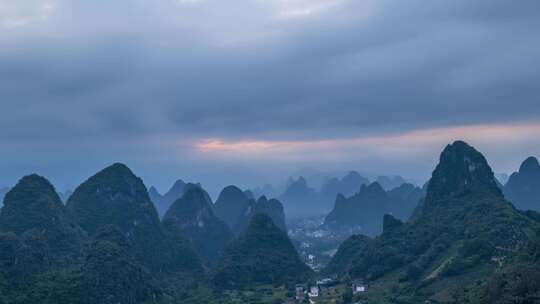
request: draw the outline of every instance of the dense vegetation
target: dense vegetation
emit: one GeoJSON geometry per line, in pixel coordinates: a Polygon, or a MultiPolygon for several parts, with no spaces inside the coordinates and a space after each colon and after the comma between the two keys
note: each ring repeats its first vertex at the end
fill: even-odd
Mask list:
{"type": "Polygon", "coordinates": [[[41,240],[54,259],[61,259],[75,256],[79,248],[79,242],[83,232],[67,214],[63,205],[53,186],[44,178],[34,174],[22,178],[16,186],[7,193],[4,202],[4,206],[0,213],[0,231],[15,233],[19,238],[41,240]]]}
{"type": "MultiPolygon", "coordinates": [[[[78,187],[64,207],[54,187],[45,178],[35,175],[25,176],[7,194],[0,215],[0,303],[128,303],[234,303],[235,296],[223,295],[214,285],[212,267],[220,257],[224,248],[234,236],[226,224],[214,215],[210,196],[198,185],[187,184],[183,186],[184,195],[171,206],[161,222],[142,181],[123,164],[115,164],[97,173],[78,187]]],[[[275,249],[282,255],[273,271],[281,266],[280,274],[271,281],[276,284],[302,277],[310,271],[299,259],[286,234],[274,225],[271,218],[265,226],[269,231],[255,229],[243,240],[249,240],[260,232],[263,239],[277,241],[275,249]]],[[[268,212],[280,225],[284,225],[283,208],[278,201],[263,199],[253,202],[243,220],[250,220],[260,214],[268,212]]],[[[243,257],[255,265],[263,265],[269,261],[253,252],[243,257]]],[[[258,249],[267,244],[257,244],[258,249]]]]}
{"type": "Polygon", "coordinates": [[[180,233],[186,236],[190,240],[198,254],[206,262],[210,264],[215,264],[221,255],[225,247],[233,239],[233,234],[225,223],[215,216],[207,193],[199,187],[191,187],[183,196],[172,204],[163,219],[163,224],[168,231],[180,233]]]}
{"type": "Polygon", "coordinates": [[[274,284],[278,286],[286,282],[294,283],[304,281],[312,275],[311,271],[299,258],[297,253],[285,232],[279,229],[266,214],[255,214],[247,230],[227,248],[214,276],[214,284],[222,288],[231,289],[241,289],[258,284],[274,284]]]}
{"type": "Polygon", "coordinates": [[[371,294],[375,297],[391,302],[415,303],[428,299],[440,302],[451,302],[462,296],[466,286],[473,286],[508,266],[517,254],[529,246],[534,239],[538,223],[517,210],[505,200],[494,179],[491,169],[481,154],[463,142],[456,142],[445,149],[429,183],[426,197],[418,216],[415,220],[402,224],[391,218],[385,218],[385,229],[382,236],[367,242],[363,239],[353,238],[344,244],[329,267],[336,270],[346,269],[346,275],[367,280],[373,284],[371,294]],[[349,248],[358,248],[362,249],[353,254],[349,248]]]}
{"type": "MultiPolygon", "coordinates": [[[[209,196],[198,184],[182,185],[182,196],[173,203],[161,222],[142,180],[123,164],[114,164],[91,177],[77,188],[65,206],[49,181],[38,175],[25,176],[6,195],[0,214],[0,304],[44,303],[48,304],[89,303],[122,304],[155,303],[280,303],[294,296],[294,284],[313,282],[317,275],[301,261],[286,232],[283,207],[279,201],[262,196],[256,201],[250,193],[228,186],[219,197],[219,207],[213,205],[209,196]]],[[[331,294],[319,299],[344,303],[356,300],[371,303],[461,303],[494,304],[540,303],[540,212],[520,211],[506,200],[485,158],[471,146],[459,141],[446,147],[428,185],[425,195],[409,221],[403,221],[404,214],[382,215],[398,202],[411,213],[412,202],[425,194],[417,187],[406,184],[387,192],[377,183],[362,187],[361,191],[349,198],[339,195],[335,211],[328,217],[338,223],[353,223],[377,216],[382,233],[374,238],[357,234],[344,242],[322,273],[325,277],[336,275],[339,281],[331,294]],[[350,287],[352,280],[364,281],[370,287],[367,293],[353,296],[350,287]],[[346,209],[348,203],[376,209],[377,214],[346,209]]],[[[528,159],[519,171],[526,172],[536,165],[528,159]]]]}

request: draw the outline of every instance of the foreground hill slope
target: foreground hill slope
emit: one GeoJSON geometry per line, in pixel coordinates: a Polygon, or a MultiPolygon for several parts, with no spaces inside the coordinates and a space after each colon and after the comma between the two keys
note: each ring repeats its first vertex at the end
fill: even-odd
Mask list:
{"type": "Polygon", "coordinates": [[[147,303],[159,303],[162,293],[156,281],[152,276],[132,255],[129,243],[122,233],[114,226],[103,226],[96,234],[85,250],[84,258],[80,266],[69,270],[50,273],[43,277],[32,290],[29,296],[30,303],[70,304],[74,303],[83,304],[99,303],[108,304],[124,303],[128,304],[147,303]]]}
{"type": "Polygon", "coordinates": [[[214,284],[224,289],[242,289],[259,284],[282,284],[286,282],[296,282],[307,278],[312,274],[310,269],[302,262],[287,235],[273,223],[272,219],[266,214],[259,213],[254,215],[248,228],[240,237],[228,246],[213,278],[214,284]]]}
{"type": "Polygon", "coordinates": [[[416,220],[404,224],[389,217],[385,219],[385,228],[381,236],[372,240],[358,239],[351,239],[341,247],[336,256],[342,260],[331,263],[332,267],[344,275],[369,281],[372,285],[370,296],[390,302],[417,303],[426,300],[442,302],[450,302],[463,293],[466,287],[474,284],[479,280],[486,279],[534,239],[538,223],[514,208],[503,196],[495,181],[492,171],[484,157],[472,147],[458,140],[445,148],[429,183],[426,197],[416,220]],[[351,248],[360,248],[353,254],[349,252],[351,248]],[[347,249],[349,253],[345,255],[348,259],[343,259],[344,253],[347,249]]]}

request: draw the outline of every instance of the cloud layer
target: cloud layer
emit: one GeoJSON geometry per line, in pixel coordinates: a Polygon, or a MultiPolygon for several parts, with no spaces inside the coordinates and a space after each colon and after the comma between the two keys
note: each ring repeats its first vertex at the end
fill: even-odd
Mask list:
{"type": "MultiPolygon", "coordinates": [[[[515,125],[534,125],[540,123],[540,41],[537,37],[540,26],[540,4],[536,1],[458,1],[250,0],[142,0],[96,1],[38,0],[24,1],[0,0],[0,150],[0,164],[6,169],[0,180],[9,183],[24,170],[42,170],[66,184],[113,160],[126,160],[159,184],[173,177],[222,178],[231,167],[242,180],[251,179],[254,167],[265,167],[256,158],[283,164],[273,171],[274,175],[284,174],[292,166],[351,166],[377,171],[372,162],[354,156],[353,150],[365,151],[370,145],[352,146],[348,143],[368,142],[376,138],[377,151],[371,154],[374,159],[384,159],[395,144],[394,137],[406,138],[410,134],[491,126],[490,133],[480,138],[489,140],[488,150],[506,142],[505,130],[514,135],[515,125]],[[200,143],[235,145],[249,152],[256,145],[254,157],[237,158],[200,152],[200,143]],[[276,143],[300,155],[319,150],[320,159],[309,157],[287,161],[274,153],[267,143],[276,143]],[[68,162],[86,160],[75,174],[68,162]],[[325,157],[326,153],[340,158],[325,157]]],[[[513,143],[514,156],[495,160],[505,171],[516,164],[524,154],[539,154],[540,138],[532,136],[513,143]]],[[[405,175],[426,176],[430,162],[416,169],[421,162],[405,153],[394,153],[391,160],[404,164],[405,175]]],[[[423,149],[433,159],[441,144],[437,142],[423,149]]],[[[443,132],[440,141],[450,141],[452,136],[443,132]]],[[[414,141],[415,149],[421,149],[422,141],[414,141]]]]}

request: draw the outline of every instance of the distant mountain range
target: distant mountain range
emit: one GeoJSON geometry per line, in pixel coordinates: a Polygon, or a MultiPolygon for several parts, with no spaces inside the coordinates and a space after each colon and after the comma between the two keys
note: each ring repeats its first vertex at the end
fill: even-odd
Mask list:
{"type": "Polygon", "coordinates": [[[376,180],[377,184],[378,183],[387,191],[398,187],[407,182],[400,176],[378,176],[376,180]]]}
{"type": "Polygon", "coordinates": [[[324,225],[327,228],[332,230],[339,229],[354,229],[360,231],[365,235],[374,236],[382,232],[383,225],[382,221],[384,214],[391,214],[402,220],[407,220],[424,195],[424,192],[419,188],[411,184],[404,184],[387,192],[382,187],[378,182],[374,182],[368,185],[363,185],[359,192],[347,198],[341,194],[337,195],[334,208],[326,217],[324,225]]]}
{"type": "MultiPolygon", "coordinates": [[[[175,201],[183,196],[186,191],[186,187],[189,183],[185,183],[183,180],[179,179],[173,185],[165,194],[161,195],[155,187],[151,186],[148,191],[150,198],[154,204],[160,218],[163,218],[166,212],[169,208],[175,201]]],[[[196,185],[200,187],[202,186],[198,183],[194,184],[189,185],[196,185]]]]}
{"type": "Polygon", "coordinates": [[[4,205],[3,204],[4,197],[10,189],[9,187],[2,187],[4,188],[0,188],[0,206],[4,205]]]}
{"type": "MultiPolygon", "coordinates": [[[[365,178],[355,171],[350,171],[341,178],[334,177],[328,178],[321,182],[322,186],[318,189],[311,187],[305,177],[299,176],[297,179],[289,178],[285,184],[285,188],[281,192],[271,185],[266,185],[261,188],[257,188],[252,191],[257,195],[264,195],[268,197],[276,197],[283,203],[287,216],[291,218],[298,218],[325,215],[329,213],[332,209],[337,195],[340,194],[346,197],[352,196],[360,191],[362,186],[370,183],[369,179],[365,178]]],[[[382,188],[386,191],[399,187],[406,182],[401,176],[379,176],[376,180],[382,188]]]]}
{"type": "Polygon", "coordinates": [[[513,203],[517,208],[525,210],[533,210],[540,211],[540,165],[538,161],[535,157],[528,157],[521,165],[518,172],[513,173],[504,187],[504,193],[507,199],[513,203]]]}

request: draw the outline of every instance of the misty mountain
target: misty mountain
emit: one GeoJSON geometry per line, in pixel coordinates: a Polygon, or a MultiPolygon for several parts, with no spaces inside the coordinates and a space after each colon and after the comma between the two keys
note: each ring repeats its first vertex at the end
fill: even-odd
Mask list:
{"type": "Polygon", "coordinates": [[[495,174],[495,176],[498,182],[502,185],[506,185],[509,179],[509,175],[505,173],[497,173],[499,174],[495,174]]]}
{"type": "Polygon", "coordinates": [[[256,197],[254,193],[250,190],[245,190],[244,193],[247,198],[252,199],[256,199],[256,197]]]}
{"type": "MultiPolygon", "coordinates": [[[[332,209],[337,195],[341,194],[346,197],[352,196],[360,191],[362,186],[369,184],[369,180],[355,171],[350,171],[341,178],[335,177],[327,177],[322,179],[320,189],[314,188],[308,184],[308,179],[302,176],[297,179],[290,177],[287,179],[285,190],[278,197],[285,207],[285,212],[288,217],[295,218],[318,216],[328,214],[332,209]]],[[[399,176],[394,176],[390,177],[384,176],[378,176],[378,183],[387,191],[399,187],[405,183],[404,179],[399,176]],[[381,183],[384,183],[384,187],[381,183]]],[[[265,193],[259,187],[255,193],[265,193]]],[[[269,184],[267,188],[273,191],[265,191],[275,193],[269,184]]],[[[404,214],[408,214],[411,212],[400,212],[400,217],[404,214]]]]}
{"type": "Polygon", "coordinates": [[[359,227],[363,234],[373,236],[382,232],[382,216],[389,211],[392,200],[377,181],[368,185],[363,185],[358,193],[348,198],[340,194],[336,198],[334,209],[326,216],[324,226],[330,229],[346,229],[359,227]]]}
{"type": "Polygon", "coordinates": [[[292,218],[310,216],[324,214],[331,208],[331,202],[325,201],[316,190],[308,186],[305,178],[300,177],[296,180],[291,179],[288,186],[283,194],[280,195],[278,199],[282,202],[284,207],[286,216],[292,218]]]}
{"type": "Polygon", "coordinates": [[[510,261],[534,239],[535,231],[540,227],[537,222],[517,210],[505,199],[497,185],[492,171],[484,157],[472,147],[463,142],[457,141],[445,148],[429,183],[426,196],[418,218],[408,223],[403,223],[389,216],[384,217],[384,230],[381,236],[371,240],[352,238],[341,246],[336,256],[341,259],[331,263],[332,268],[354,278],[361,278],[370,282],[370,288],[375,291],[369,296],[380,299],[382,290],[390,291],[390,301],[421,302],[428,300],[443,302],[450,302],[453,298],[463,296],[467,286],[473,286],[480,279],[487,279],[500,267],[498,261],[510,261]],[[362,249],[351,253],[350,248],[362,249]]]}
{"type": "Polygon", "coordinates": [[[73,191],[69,190],[67,190],[63,192],[58,192],[58,194],[60,198],[63,203],[66,203],[71,195],[73,194],[73,191]]]}
{"type": "Polygon", "coordinates": [[[301,261],[287,234],[276,226],[270,217],[264,214],[255,214],[252,219],[246,231],[228,246],[221,260],[213,278],[214,284],[221,288],[232,289],[244,289],[259,284],[281,284],[285,282],[295,283],[309,278],[312,274],[311,270],[301,261]]]}
{"type": "MultiPolygon", "coordinates": [[[[165,194],[161,195],[155,187],[150,187],[148,191],[150,199],[154,204],[158,213],[159,217],[162,218],[169,208],[175,201],[183,196],[186,191],[186,186],[189,185],[182,180],[178,179],[173,185],[165,194]]],[[[198,185],[199,187],[202,185],[198,184],[190,184],[193,185],[198,185]]]]}
{"type": "Polygon", "coordinates": [[[230,185],[224,188],[220,193],[214,205],[215,214],[229,226],[232,230],[237,224],[246,214],[250,204],[250,198],[242,190],[235,186],[230,185]]]}
{"type": "Polygon", "coordinates": [[[278,197],[280,194],[278,190],[274,188],[275,187],[270,184],[266,184],[261,187],[257,187],[251,190],[253,194],[254,198],[263,196],[272,197],[278,197]]]}
{"type": "Polygon", "coordinates": [[[346,197],[340,194],[336,197],[334,208],[325,218],[324,227],[333,230],[348,230],[361,231],[364,235],[374,236],[380,234],[383,228],[383,218],[384,214],[390,214],[404,221],[408,220],[417,205],[424,195],[424,191],[418,187],[411,184],[404,184],[387,192],[382,187],[377,181],[368,185],[362,185],[359,192],[349,197],[346,197]]]}
{"type": "Polygon", "coordinates": [[[392,215],[403,221],[407,221],[411,216],[414,210],[418,205],[425,195],[425,191],[421,188],[409,183],[405,183],[387,192],[392,201],[389,212],[392,215]]]}
{"type": "Polygon", "coordinates": [[[322,196],[331,200],[335,198],[337,194],[341,194],[347,197],[352,195],[360,191],[360,187],[363,185],[369,184],[369,180],[361,175],[355,171],[350,171],[349,173],[340,179],[338,178],[332,178],[325,182],[322,186],[320,191],[322,196]]]}
{"type": "Polygon", "coordinates": [[[518,172],[513,173],[510,177],[504,188],[504,193],[507,199],[513,203],[518,208],[524,210],[540,210],[540,165],[538,161],[535,157],[528,157],[521,165],[518,172]]]}
{"type": "Polygon", "coordinates": [[[234,237],[227,224],[214,215],[212,208],[212,204],[207,193],[198,186],[189,187],[184,195],[170,206],[163,219],[163,224],[168,231],[175,230],[179,231],[189,239],[194,246],[195,250],[203,259],[211,265],[215,264],[222,254],[225,247],[234,237]]]}
{"type": "Polygon", "coordinates": [[[264,214],[269,216],[272,220],[275,225],[280,229],[285,232],[287,231],[286,226],[285,219],[285,215],[283,206],[278,200],[274,199],[268,200],[265,196],[261,196],[257,201],[251,199],[247,208],[244,213],[234,227],[234,232],[238,235],[244,232],[247,228],[253,217],[258,214],[264,214]]]}
{"type": "Polygon", "coordinates": [[[407,182],[400,176],[378,176],[376,180],[386,191],[389,191],[407,182]]]}
{"type": "Polygon", "coordinates": [[[241,234],[248,226],[253,216],[260,213],[268,215],[273,221],[275,225],[286,232],[285,221],[285,215],[283,205],[278,200],[274,199],[269,200],[263,195],[257,200],[250,198],[249,194],[235,186],[228,186],[222,190],[214,206],[214,211],[219,218],[226,222],[236,235],[241,234]]]}
{"type": "Polygon", "coordinates": [[[9,187],[3,187],[5,188],[0,188],[0,207],[3,206],[3,201],[5,196],[10,189],[9,187]]]}

